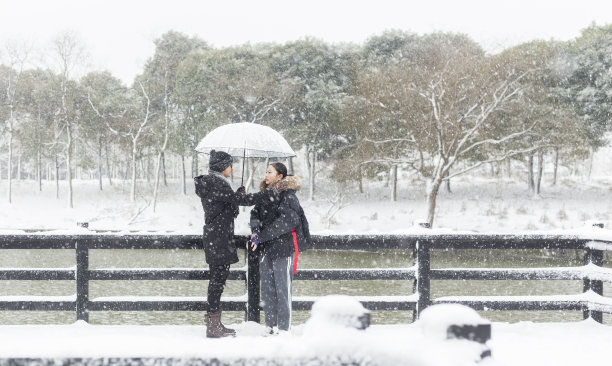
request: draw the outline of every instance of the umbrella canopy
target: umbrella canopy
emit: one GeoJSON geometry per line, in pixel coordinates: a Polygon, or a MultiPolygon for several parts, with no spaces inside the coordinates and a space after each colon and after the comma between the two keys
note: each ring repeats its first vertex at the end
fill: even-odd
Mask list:
{"type": "Polygon", "coordinates": [[[292,157],[296,155],[290,146],[280,133],[269,127],[254,123],[244,122],[223,125],[213,130],[204,137],[196,147],[196,151],[209,154],[211,150],[223,151],[235,157],[258,158],[274,157],[279,158],[292,157]]]}

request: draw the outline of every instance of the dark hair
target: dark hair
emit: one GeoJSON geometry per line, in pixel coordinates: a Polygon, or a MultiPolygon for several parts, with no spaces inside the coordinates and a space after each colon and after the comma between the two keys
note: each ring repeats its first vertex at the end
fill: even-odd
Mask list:
{"type": "Polygon", "coordinates": [[[271,163],[270,166],[271,166],[276,170],[277,174],[279,174],[283,175],[283,179],[285,177],[287,177],[287,167],[283,164],[279,162],[274,162],[276,163],[271,163]]]}

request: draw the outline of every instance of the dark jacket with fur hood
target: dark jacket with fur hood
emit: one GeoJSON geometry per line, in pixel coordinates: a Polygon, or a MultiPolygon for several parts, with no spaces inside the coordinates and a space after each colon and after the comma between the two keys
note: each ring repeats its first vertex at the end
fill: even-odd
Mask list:
{"type": "MultiPolygon", "coordinates": [[[[298,178],[294,176],[289,176],[284,178],[289,184],[289,188],[285,191],[281,193],[277,200],[259,201],[251,211],[250,227],[252,231],[259,230],[260,234],[258,236],[261,244],[257,248],[272,259],[284,257],[290,257],[294,252],[294,243],[292,230],[295,230],[298,243],[300,247],[300,251],[310,245],[310,236],[307,221],[302,208],[297,197],[296,193],[300,188],[300,183],[298,178]]],[[[271,188],[266,186],[265,181],[260,184],[260,189],[271,188]]]]}
{"type": "Polygon", "coordinates": [[[194,178],[196,194],[200,197],[204,212],[205,223],[203,229],[203,244],[206,256],[206,262],[211,265],[225,265],[238,262],[238,258],[234,238],[234,220],[239,214],[238,205],[249,206],[259,201],[269,201],[275,197],[273,190],[265,190],[252,194],[243,194],[234,192],[226,178],[220,173],[210,171],[208,175],[202,175],[194,178]]]}

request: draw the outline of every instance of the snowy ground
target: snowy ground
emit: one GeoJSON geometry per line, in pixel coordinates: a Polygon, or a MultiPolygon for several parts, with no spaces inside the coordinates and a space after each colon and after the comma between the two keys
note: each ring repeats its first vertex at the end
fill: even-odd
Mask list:
{"type": "MultiPolygon", "coordinates": [[[[14,181],[13,203],[0,202],[0,231],[15,230],[68,230],[74,228],[77,222],[87,221],[91,230],[161,231],[196,234],[201,233],[203,214],[199,198],[194,194],[192,181],[188,181],[187,195],[179,194],[179,181],[170,181],[168,187],[164,187],[155,213],[150,203],[151,189],[147,182],[139,182],[140,193],[135,203],[129,202],[129,182],[115,181],[113,186],[106,185],[101,193],[95,181],[74,181],[74,209],[67,208],[66,187],[62,181],[59,200],[55,196],[54,182],[44,182],[42,192],[38,192],[33,181],[14,181]]],[[[594,177],[588,182],[563,177],[555,187],[545,183],[543,193],[535,198],[527,190],[524,182],[500,178],[480,179],[465,177],[453,181],[453,194],[444,192],[440,194],[434,227],[452,230],[485,232],[572,229],[593,221],[603,222],[607,229],[612,227],[612,200],[606,199],[612,191],[612,176],[594,177]]],[[[334,188],[321,181],[314,201],[308,201],[306,189],[302,190],[299,195],[311,225],[311,231],[316,234],[335,233],[399,233],[411,227],[415,221],[426,217],[423,182],[407,180],[400,183],[397,202],[390,202],[388,190],[381,181],[366,184],[364,194],[356,193],[354,187],[346,196],[349,204],[329,219],[327,212],[332,205],[328,200],[334,188]]],[[[246,233],[248,229],[249,208],[244,208],[237,219],[237,233],[246,233]]],[[[0,192],[6,189],[6,181],[0,181],[0,192]]]]}
{"type": "Polygon", "coordinates": [[[491,340],[487,344],[491,350],[492,357],[483,362],[477,362],[482,347],[475,342],[452,340],[424,335],[419,323],[379,326],[372,326],[364,331],[352,330],[328,330],[311,335],[305,333],[306,326],[295,327],[291,334],[268,337],[261,337],[262,327],[254,323],[237,324],[238,337],[231,339],[208,339],[203,336],[206,329],[202,326],[104,326],[81,323],[62,326],[0,326],[0,358],[65,358],[160,357],[188,359],[193,358],[215,358],[222,360],[269,358],[282,359],[307,359],[312,358],[327,359],[329,364],[342,360],[360,361],[365,364],[391,366],[396,365],[430,365],[434,366],[487,365],[513,366],[518,365],[600,365],[609,364],[612,353],[609,347],[612,342],[612,327],[601,325],[592,321],[584,321],[576,323],[493,323],[491,340]]]}

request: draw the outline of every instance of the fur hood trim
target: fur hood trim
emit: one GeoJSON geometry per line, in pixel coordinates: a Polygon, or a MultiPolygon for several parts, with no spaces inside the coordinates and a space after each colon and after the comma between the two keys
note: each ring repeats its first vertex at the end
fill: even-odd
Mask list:
{"type": "MultiPolygon", "coordinates": [[[[283,179],[289,183],[289,189],[291,189],[297,191],[301,188],[301,185],[300,178],[296,176],[288,176],[283,179]]],[[[265,180],[262,180],[259,185],[260,191],[265,189],[274,187],[277,183],[274,183],[270,185],[271,186],[266,185],[265,180]]]]}

